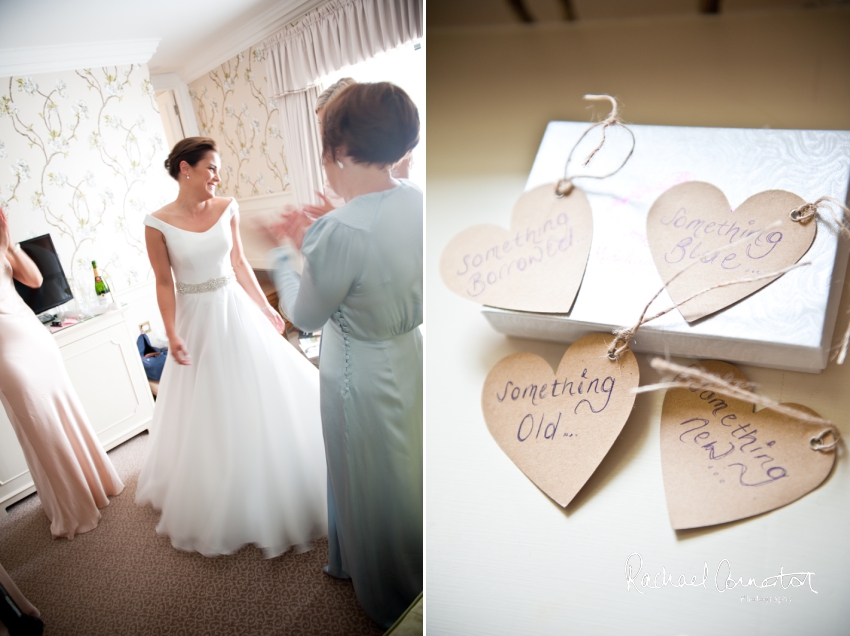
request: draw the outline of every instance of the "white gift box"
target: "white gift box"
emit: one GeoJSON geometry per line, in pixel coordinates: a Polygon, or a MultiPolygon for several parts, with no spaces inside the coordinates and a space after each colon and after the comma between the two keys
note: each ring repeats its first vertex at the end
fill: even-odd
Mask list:
{"type": "MultiPolygon", "coordinates": [[[[630,125],[635,137],[634,155],[616,175],[605,179],[575,179],[575,184],[587,193],[593,212],[593,238],[584,278],[570,314],[540,314],[484,307],[483,313],[497,331],[513,336],[569,343],[589,333],[633,326],[646,304],[662,286],[646,241],[646,216],[657,197],[672,186],[687,181],[708,181],[722,190],[734,209],[755,193],[773,189],[788,190],[811,202],[824,195],[847,202],[850,182],[850,132],[752,129],[723,129],[630,125]]],[[[641,327],[630,344],[634,351],[726,361],[790,370],[820,372],[828,363],[847,261],[849,241],[839,238],[834,221],[819,219],[815,242],[803,259],[813,264],[792,270],[754,294],[694,324],[687,324],[677,309],[641,327]]],[[[561,179],[570,149],[587,129],[588,123],[549,122],[526,185],[526,190],[561,179]]],[[[592,172],[601,175],[616,168],[628,152],[630,139],[622,129],[608,128],[606,144],[587,169],[580,162],[599,141],[599,127],[576,148],[569,174],[592,172]]],[[[665,290],[651,308],[653,312],[673,304],[665,290]]],[[[838,321],[843,331],[847,317],[838,321]]]]}

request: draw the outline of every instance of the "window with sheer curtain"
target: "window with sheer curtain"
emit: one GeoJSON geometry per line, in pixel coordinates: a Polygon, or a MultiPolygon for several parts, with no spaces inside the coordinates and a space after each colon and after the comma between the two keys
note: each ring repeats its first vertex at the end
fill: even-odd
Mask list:
{"type": "Polygon", "coordinates": [[[348,66],[353,65],[423,36],[423,0],[330,0],[295,23],[285,28],[264,42],[267,76],[271,93],[281,104],[281,125],[294,195],[297,204],[314,201],[314,190],[322,190],[321,145],[317,122],[314,114],[320,79],[348,66]]]}

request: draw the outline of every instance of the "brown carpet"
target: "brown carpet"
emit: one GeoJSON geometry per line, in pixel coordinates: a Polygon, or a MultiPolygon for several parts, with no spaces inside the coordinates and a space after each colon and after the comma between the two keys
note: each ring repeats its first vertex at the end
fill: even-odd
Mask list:
{"type": "Polygon", "coordinates": [[[48,520],[36,494],[10,507],[8,517],[0,519],[0,561],[28,599],[39,609],[46,626],[45,636],[205,635],[238,636],[290,634],[380,635],[382,631],[357,604],[351,582],[334,580],[320,571],[327,561],[327,543],[323,540],[312,550],[302,554],[288,553],[271,560],[262,559],[262,552],[250,545],[233,555],[211,558],[174,549],[167,538],[156,535],[157,512],[134,504],[137,480],[149,436],[144,433],[108,453],[127,488],[104,509],[99,527],[72,540],[51,539],[48,520]]]}

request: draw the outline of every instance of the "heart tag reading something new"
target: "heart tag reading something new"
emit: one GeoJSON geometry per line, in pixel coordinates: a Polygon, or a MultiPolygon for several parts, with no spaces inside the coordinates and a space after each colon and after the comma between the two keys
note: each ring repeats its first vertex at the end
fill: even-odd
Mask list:
{"type": "Polygon", "coordinates": [[[670,281],[665,287],[687,322],[691,322],[720,310],[754,293],[777,278],[771,278],[713,289],[687,301],[696,292],[710,288],[714,285],[757,276],[766,272],[777,271],[798,262],[810,248],[815,238],[817,223],[793,221],[789,213],[806,202],[790,191],[770,190],[753,195],[735,210],[731,210],[727,199],[721,190],[711,184],[700,182],[690,182],[675,186],[662,194],[653,205],[647,217],[647,235],[651,253],[662,280],[670,281]],[[693,263],[697,258],[703,261],[674,278],[676,274],[693,263]],[[721,249],[733,243],[737,245],[728,249],[721,249]]]}
{"type": "Polygon", "coordinates": [[[486,378],[482,394],[483,413],[489,430],[500,447],[533,483],[561,506],[566,507],[594,472],[617,438],[630,414],[636,396],[632,391],[639,384],[639,370],[634,354],[626,350],[618,359],[610,360],[607,352],[611,337],[597,332],[575,341],[566,351],[555,374],[545,360],[533,354],[519,353],[504,358],[493,367],[486,378]]]}
{"type": "Polygon", "coordinates": [[[538,187],[522,194],[513,208],[510,231],[495,225],[478,225],[467,228],[453,238],[443,252],[440,264],[441,278],[451,290],[465,298],[490,306],[535,312],[566,313],[570,311],[583,277],[591,245],[592,231],[592,217],[590,205],[584,193],[576,187],[564,197],[556,196],[555,185],[551,184],[538,187]]]}
{"type": "MultiPolygon", "coordinates": [[[[767,408],[755,412],[752,403],[717,394],[703,382],[691,381],[688,388],[669,389],[664,398],[661,420],[661,460],[666,499],[672,527],[677,530],[720,524],[756,515],[788,504],[809,493],[826,479],[834,464],[835,453],[816,450],[812,442],[824,427],[803,422],[767,408]]],[[[706,361],[694,366],[732,382],[746,382],[746,377],[733,365],[718,361],[706,361]]],[[[817,416],[812,410],[800,405],[783,404],[805,414],[817,416]]]]}

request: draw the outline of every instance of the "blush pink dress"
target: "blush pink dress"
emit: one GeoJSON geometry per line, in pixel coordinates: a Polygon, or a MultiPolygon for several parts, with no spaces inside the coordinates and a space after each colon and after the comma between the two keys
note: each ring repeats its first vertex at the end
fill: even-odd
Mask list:
{"type": "Polygon", "coordinates": [[[53,536],[73,539],[74,535],[95,529],[101,517],[99,510],[109,504],[108,496],[120,495],[124,487],[92,428],[69,379],[56,342],[17,293],[13,285],[11,265],[4,256],[0,256],[0,398],[19,441],[42,504],[51,524],[50,529],[53,536]]]}

